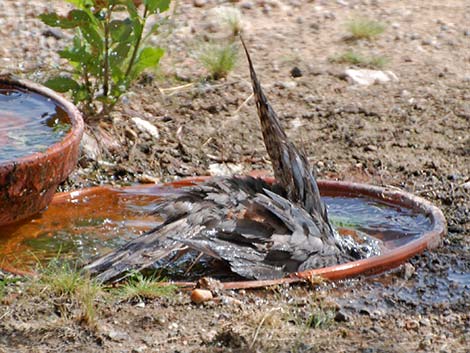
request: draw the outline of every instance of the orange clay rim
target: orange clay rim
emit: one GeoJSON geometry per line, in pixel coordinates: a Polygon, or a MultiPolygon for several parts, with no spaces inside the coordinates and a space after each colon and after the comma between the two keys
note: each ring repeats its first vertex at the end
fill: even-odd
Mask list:
{"type": "Polygon", "coordinates": [[[9,75],[0,75],[0,83],[16,88],[25,89],[51,99],[66,112],[72,126],[70,132],[60,141],[50,146],[43,152],[37,152],[23,157],[0,163],[0,203],[0,211],[0,226],[18,222],[35,214],[46,207],[52,199],[56,188],[73,170],[78,160],[80,143],[84,129],[84,124],[81,114],[77,108],[63,97],[52,90],[39,84],[23,79],[19,79],[9,75]]]}
{"type": "Polygon", "coordinates": [[[9,74],[0,75],[0,83],[13,86],[12,87],[22,88],[37,93],[53,100],[64,109],[68,116],[72,126],[70,132],[60,141],[48,147],[46,151],[42,152],[38,152],[9,161],[0,162],[0,167],[15,163],[16,164],[32,162],[36,162],[40,158],[49,158],[45,156],[57,155],[62,150],[76,143],[77,139],[80,141],[84,130],[84,122],[81,113],[76,106],[60,95],[51,89],[26,79],[17,78],[9,74]]]}
{"type": "MultiPolygon", "coordinates": [[[[368,275],[377,274],[395,268],[413,256],[422,252],[426,249],[433,249],[439,246],[442,239],[447,233],[447,227],[445,218],[441,210],[426,200],[422,198],[396,188],[382,187],[364,184],[340,181],[319,180],[318,184],[321,194],[360,196],[370,197],[379,201],[384,201],[390,204],[412,209],[428,217],[431,222],[431,229],[423,234],[420,238],[390,250],[382,255],[328,267],[293,273],[283,278],[272,280],[258,280],[227,282],[222,283],[224,289],[239,289],[260,288],[270,286],[300,282],[311,281],[317,277],[328,280],[337,280],[355,277],[361,275],[368,275]]],[[[163,184],[162,187],[172,187],[176,188],[194,185],[211,179],[203,176],[183,179],[177,181],[163,184]]],[[[68,193],[61,193],[56,196],[54,202],[63,202],[70,198],[68,193]]],[[[169,282],[182,287],[195,287],[196,283],[192,282],[169,282]]],[[[80,191],[81,195],[94,192],[102,187],[94,187],[80,191]]],[[[123,189],[140,189],[149,188],[148,184],[123,189]]],[[[262,177],[268,182],[273,182],[275,178],[269,177],[262,177]]]]}

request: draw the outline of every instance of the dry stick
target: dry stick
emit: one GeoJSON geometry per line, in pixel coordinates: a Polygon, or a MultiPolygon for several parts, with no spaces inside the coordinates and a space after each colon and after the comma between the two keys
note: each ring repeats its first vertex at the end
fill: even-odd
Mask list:
{"type": "Polygon", "coordinates": [[[233,114],[234,115],[238,113],[248,102],[254,95],[253,91],[249,96],[249,97],[244,100],[241,105],[237,108],[233,114]]]}
{"type": "Polygon", "coordinates": [[[253,337],[252,341],[249,346],[250,351],[253,347],[256,341],[262,326],[269,315],[273,312],[282,309],[280,308],[272,308],[269,312],[264,315],[257,328],[253,337]]]}
{"type": "Polygon", "coordinates": [[[158,88],[160,92],[162,95],[166,95],[165,92],[173,92],[167,95],[170,96],[173,94],[178,93],[178,91],[180,91],[186,88],[193,86],[195,83],[192,82],[190,83],[178,86],[167,88],[158,88]],[[175,92],[173,91],[177,91],[175,92]]]}

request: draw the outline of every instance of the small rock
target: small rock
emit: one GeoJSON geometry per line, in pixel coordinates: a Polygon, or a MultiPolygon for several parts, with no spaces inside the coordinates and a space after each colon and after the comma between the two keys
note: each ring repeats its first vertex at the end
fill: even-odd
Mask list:
{"type": "Polygon", "coordinates": [[[348,69],[344,71],[344,72],[347,77],[355,84],[362,85],[371,85],[377,83],[385,83],[391,81],[399,81],[398,77],[391,71],[384,71],[365,69],[348,69]]]}
{"type": "Polygon", "coordinates": [[[132,353],[142,353],[146,351],[148,347],[146,345],[142,345],[138,347],[132,349],[132,353]]]}
{"type": "Polygon", "coordinates": [[[281,82],[278,82],[274,85],[282,89],[295,89],[293,88],[297,87],[297,83],[294,81],[285,81],[281,82]]]}
{"type": "Polygon", "coordinates": [[[240,6],[243,9],[252,9],[254,7],[253,2],[249,1],[245,1],[241,3],[240,6]]]}
{"type": "Polygon", "coordinates": [[[364,147],[364,151],[368,152],[368,151],[372,152],[377,151],[377,147],[374,145],[368,145],[364,147]]]}
{"type": "Polygon", "coordinates": [[[293,67],[290,72],[291,76],[294,78],[302,77],[302,75],[303,75],[301,70],[296,66],[297,67],[293,67]]]}
{"type": "Polygon", "coordinates": [[[120,341],[124,341],[128,339],[129,337],[128,333],[117,331],[112,330],[108,332],[107,335],[111,340],[119,342],[120,341]]]}
{"type": "Polygon", "coordinates": [[[314,95],[308,95],[303,98],[303,99],[306,103],[317,104],[322,102],[322,98],[314,95]]]}
{"type": "Polygon", "coordinates": [[[157,177],[149,175],[144,173],[139,178],[139,182],[145,184],[156,184],[161,182],[161,179],[157,177]]]}
{"type": "Polygon", "coordinates": [[[420,325],[423,326],[427,326],[427,327],[431,326],[431,321],[427,318],[422,318],[419,322],[420,325]]]}
{"type": "Polygon", "coordinates": [[[350,321],[350,316],[341,310],[339,310],[336,314],[334,318],[335,321],[338,322],[346,322],[350,321]]]}
{"type": "Polygon", "coordinates": [[[415,267],[411,264],[409,263],[405,263],[403,266],[401,273],[401,276],[406,280],[410,279],[414,274],[416,270],[415,271],[415,267]]]}
{"type": "Polygon", "coordinates": [[[193,0],[193,5],[196,7],[203,7],[209,2],[206,0],[193,0]]]}
{"type": "Polygon", "coordinates": [[[56,39],[57,40],[64,38],[64,33],[56,28],[49,28],[45,30],[42,33],[44,37],[51,37],[56,39]]]}
{"type": "Polygon", "coordinates": [[[176,69],[175,72],[175,77],[179,80],[185,82],[191,82],[191,75],[184,69],[176,69]]]}
{"type": "Polygon", "coordinates": [[[200,304],[209,301],[213,299],[213,296],[211,291],[203,289],[194,289],[191,293],[191,294],[190,298],[192,302],[196,304],[200,304]]]}
{"type": "Polygon", "coordinates": [[[101,155],[101,150],[96,139],[94,137],[90,135],[86,132],[84,132],[81,142],[81,148],[82,152],[86,157],[87,159],[96,161],[96,160],[100,159],[101,155]]]}
{"type": "Polygon", "coordinates": [[[405,321],[405,328],[408,330],[412,330],[417,331],[419,328],[419,322],[415,320],[411,319],[409,319],[405,321]]]}
{"type": "Polygon", "coordinates": [[[148,121],[140,118],[138,117],[131,118],[131,119],[139,130],[144,133],[148,133],[151,136],[156,139],[159,139],[159,133],[157,127],[148,121]]]}
{"type": "Polygon", "coordinates": [[[210,277],[203,277],[198,280],[196,284],[196,288],[201,289],[206,289],[212,291],[216,291],[221,290],[223,289],[223,285],[220,281],[210,277]]]}
{"type": "Polygon", "coordinates": [[[461,187],[467,190],[470,190],[470,181],[467,182],[462,184],[461,187]]]}
{"type": "Polygon", "coordinates": [[[141,301],[141,302],[138,303],[134,306],[140,308],[145,308],[145,303],[141,301]]]}
{"type": "Polygon", "coordinates": [[[243,170],[243,165],[239,164],[229,163],[215,163],[209,165],[209,172],[211,176],[224,176],[236,174],[240,174],[243,170]]]}

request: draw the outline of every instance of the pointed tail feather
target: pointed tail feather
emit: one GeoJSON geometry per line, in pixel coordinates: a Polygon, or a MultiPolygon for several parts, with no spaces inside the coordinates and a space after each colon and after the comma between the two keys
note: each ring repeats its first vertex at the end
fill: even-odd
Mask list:
{"type": "Polygon", "coordinates": [[[254,95],[262,130],[264,142],[269,156],[271,160],[276,180],[287,192],[289,200],[293,202],[298,203],[313,216],[320,216],[328,225],[330,229],[332,228],[328,220],[326,208],[320,197],[320,195],[313,171],[309,165],[307,157],[302,153],[289,141],[285,132],[282,127],[278,118],[263,92],[255,71],[250,55],[241,35],[240,38],[244,48],[249,65],[254,95]]]}

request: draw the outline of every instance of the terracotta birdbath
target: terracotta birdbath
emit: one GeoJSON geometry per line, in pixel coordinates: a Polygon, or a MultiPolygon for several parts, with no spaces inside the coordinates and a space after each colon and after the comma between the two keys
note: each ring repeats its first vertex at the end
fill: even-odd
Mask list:
{"type": "MultiPolygon", "coordinates": [[[[208,179],[205,177],[198,177],[161,185],[142,185],[123,188],[97,187],[56,195],[47,211],[31,221],[4,228],[0,230],[0,267],[18,273],[31,271],[34,264],[39,259],[47,260],[47,256],[54,257],[60,249],[65,255],[67,243],[73,243],[74,237],[81,237],[75,244],[70,256],[74,259],[81,253],[89,257],[96,255],[86,250],[102,247],[97,253],[107,252],[110,248],[120,245],[112,242],[121,238],[121,243],[153,227],[161,221],[149,213],[157,201],[181,187],[195,184],[208,179]],[[60,247],[50,249],[53,244],[60,247]]],[[[253,288],[279,284],[307,281],[317,276],[332,280],[342,279],[349,277],[379,273],[396,267],[414,255],[438,246],[446,232],[446,221],[441,211],[426,200],[401,190],[339,181],[318,181],[322,197],[332,200],[339,198],[346,202],[351,199],[359,199],[371,204],[374,212],[387,207],[410,220],[411,228],[395,237],[386,236],[386,223],[382,228],[379,223],[369,230],[369,234],[383,241],[383,250],[381,255],[335,266],[296,273],[284,278],[267,281],[231,281],[222,283],[225,288],[253,288]]],[[[353,230],[340,226],[340,233],[350,234],[353,230]]],[[[182,286],[194,286],[194,282],[177,282],[182,286]]]]}
{"type": "Polygon", "coordinates": [[[51,200],[59,183],[65,180],[77,163],[79,151],[79,145],[83,132],[84,124],[80,114],[76,107],[61,96],[47,88],[27,80],[13,78],[7,75],[0,77],[0,214],[0,226],[17,222],[29,218],[45,208],[51,200]],[[39,146],[28,145],[33,138],[44,138],[42,129],[38,136],[32,134],[37,127],[51,130],[53,137],[61,136],[60,140],[47,144],[48,138],[39,146]],[[19,140],[23,145],[23,153],[18,156],[14,154],[9,159],[6,152],[12,143],[19,140]],[[44,121],[44,125],[35,125],[35,119],[44,121]],[[38,116],[30,115],[40,108],[38,116]],[[52,111],[47,111],[48,106],[52,111]]]}

